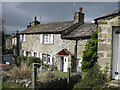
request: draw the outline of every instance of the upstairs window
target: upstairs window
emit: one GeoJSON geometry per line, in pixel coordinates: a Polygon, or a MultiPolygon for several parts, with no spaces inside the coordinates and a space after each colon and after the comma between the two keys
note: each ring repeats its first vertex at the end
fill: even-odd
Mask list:
{"type": "Polygon", "coordinates": [[[43,43],[46,44],[53,44],[53,34],[43,34],[43,43]]]}

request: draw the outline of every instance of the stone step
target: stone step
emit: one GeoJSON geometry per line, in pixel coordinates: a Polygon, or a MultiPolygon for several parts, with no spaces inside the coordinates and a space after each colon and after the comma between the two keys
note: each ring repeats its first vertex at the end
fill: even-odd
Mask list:
{"type": "Polygon", "coordinates": [[[110,88],[119,88],[119,90],[120,90],[120,80],[113,80],[109,82],[112,83],[107,86],[110,88]]]}
{"type": "Polygon", "coordinates": [[[116,84],[109,84],[109,86],[107,87],[112,88],[120,88],[120,85],[116,84]]]}

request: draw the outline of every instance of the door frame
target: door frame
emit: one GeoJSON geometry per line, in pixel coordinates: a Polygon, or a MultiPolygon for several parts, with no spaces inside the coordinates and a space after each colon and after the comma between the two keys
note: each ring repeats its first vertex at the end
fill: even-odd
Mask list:
{"type": "Polygon", "coordinates": [[[62,72],[67,72],[67,70],[65,68],[67,68],[68,69],[68,56],[64,56],[60,55],[59,58],[58,62],[59,60],[59,71],[62,72]],[[67,60],[65,65],[65,58],[67,58],[67,60]],[[65,66],[67,63],[67,66],[65,67],[65,66]],[[63,58],[63,59],[62,60],[62,58],[63,58]]]}
{"type": "Polygon", "coordinates": [[[115,52],[116,50],[120,49],[120,48],[117,47],[117,48],[115,47],[115,41],[114,40],[116,40],[116,43],[117,45],[116,46],[119,46],[120,45],[120,26],[114,26],[112,27],[112,63],[111,63],[112,65],[111,66],[112,66],[112,72],[111,71],[112,79],[119,80],[120,79],[120,74],[117,75],[117,73],[115,74],[115,72],[117,72],[120,73],[120,69],[119,68],[120,68],[120,60],[119,59],[120,59],[120,56],[118,56],[118,53],[120,53],[120,52],[117,51],[117,52],[115,52]],[[116,31],[119,31],[118,35],[117,34],[114,34],[116,31]],[[116,54],[117,56],[116,57],[114,55],[116,54]],[[117,35],[117,36],[114,36],[114,35],[117,35]],[[117,60],[114,59],[117,58],[117,60]],[[116,37],[116,39],[114,37],[116,37]],[[118,36],[119,35],[119,37],[118,36]],[[119,48],[117,49],[117,48],[119,48]],[[119,41],[118,41],[119,40],[119,41]],[[115,49],[115,50],[114,50],[115,49]],[[119,61],[118,61],[119,60],[119,61]]]}

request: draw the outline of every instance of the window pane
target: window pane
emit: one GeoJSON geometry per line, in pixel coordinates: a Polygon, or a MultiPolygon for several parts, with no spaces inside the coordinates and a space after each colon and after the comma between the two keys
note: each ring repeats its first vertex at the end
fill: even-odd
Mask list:
{"type": "Polygon", "coordinates": [[[49,42],[51,42],[51,34],[49,34],[49,42]]]}
{"type": "Polygon", "coordinates": [[[48,63],[50,63],[50,55],[48,55],[48,63]]]}
{"type": "Polygon", "coordinates": [[[45,34],[44,33],[43,38],[44,43],[51,43],[52,41],[52,35],[50,34],[45,34]]]}
{"type": "Polygon", "coordinates": [[[43,54],[43,61],[46,61],[46,54],[43,54]]]}
{"type": "Polygon", "coordinates": [[[37,57],[37,53],[35,52],[34,51],[34,56],[37,57]]]}

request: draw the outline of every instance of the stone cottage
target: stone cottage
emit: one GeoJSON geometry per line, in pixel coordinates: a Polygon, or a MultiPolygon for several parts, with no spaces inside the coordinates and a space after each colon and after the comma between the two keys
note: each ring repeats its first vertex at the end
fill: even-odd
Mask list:
{"type": "Polygon", "coordinates": [[[71,71],[80,71],[81,69],[81,63],[83,51],[85,47],[85,42],[86,44],[87,39],[90,39],[90,35],[92,32],[92,31],[96,30],[97,25],[93,23],[85,23],[84,20],[84,13],[82,12],[82,8],[81,8],[78,10],[80,11],[75,13],[74,20],[72,21],[56,22],[44,24],[40,24],[40,23],[41,22],[37,21],[37,17],[35,17],[33,22],[29,22],[31,23],[27,26],[27,29],[21,32],[17,33],[17,37],[21,38],[18,40],[21,41],[17,44],[19,44],[18,50],[19,50],[18,54],[21,56],[32,56],[39,57],[43,62],[57,67],[58,70],[63,72],[67,72],[69,66],[71,69],[71,71]]]}
{"type": "Polygon", "coordinates": [[[111,79],[120,79],[120,9],[119,9],[115,11],[114,12],[101,17],[95,19],[96,22],[98,27],[98,63],[101,67],[101,71],[102,70],[104,71],[106,66],[108,65],[109,69],[109,75],[111,79]]]}
{"type": "Polygon", "coordinates": [[[5,48],[7,49],[11,48],[12,44],[11,46],[11,35],[5,35],[5,48]]]}
{"type": "Polygon", "coordinates": [[[11,37],[12,41],[11,42],[13,50],[13,56],[17,56],[17,38],[16,34],[12,34],[11,37]]]}

